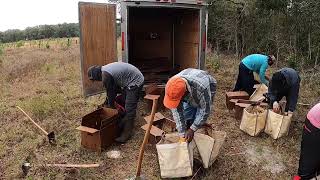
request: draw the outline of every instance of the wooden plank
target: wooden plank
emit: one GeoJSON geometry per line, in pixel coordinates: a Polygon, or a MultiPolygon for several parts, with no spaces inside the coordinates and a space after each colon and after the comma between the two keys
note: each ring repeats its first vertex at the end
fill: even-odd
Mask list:
{"type": "Polygon", "coordinates": [[[240,100],[238,99],[231,99],[230,102],[235,103],[236,103],[240,100]]]}
{"type": "MultiPolygon", "coordinates": [[[[151,135],[152,133],[152,135],[157,137],[158,136],[162,136],[164,133],[164,131],[160,129],[155,126],[152,125],[150,132],[151,135]]],[[[141,126],[142,129],[146,131],[148,127],[148,124],[144,124],[146,125],[141,126]]]]}
{"type": "MultiPolygon", "coordinates": [[[[158,112],[155,114],[154,121],[155,122],[161,120],[165,118],[160,112],[158,112]]],[[[144,117],[145,120],[148,124],[151,119],[151,115],[144,117]]]]}
{"type": "Polygon", "coordinates": [[[172,128],[176,128],[176,124],[175,121],[171,120],[172,119],[165,118],[165,123],[167,124],[172,128]]]}
{"type": "Polygon", "coordinates": [[[151,100],[155,100],[159,98],[161,96],[159,95],[152,95],[148,94],[143,98],[151,100]]]}
{"type": "Polygon", "coordinates": [[[226,92],[226,96],[229,97],[230,97],[230,99],[234,97],[238,97],[249,96],[247,92],[243,91],[235,91],[233,92],[226,92]]]}
{"type": "Polygon", "coordinates": [[[46,164],[47,167],[56,167],[71,168],[95,168],[100,166],[100,164],[46,164]]]}
{"type": "Polygon", "coordinates": [[[252,104],[242,103],[237,103],[234,105],[245,108],[250,106],[252,104]]]}
{"type": "MultiPolygon", "coordinates": [[[[239,102],[235,104],[237,106],[246,108],[247,107],[251,106],[251,104],[249,103],[245,103],[239,102]]],[[[259,106],[265,107],[269,105],[266,103],[261,103],[260,102],[259,106]]]]}
{"type": "Polygon", "coordinates": [[[80,25],[81,63],[82,82],[83,90],[84,95],[87,96],[96,94],[102,92],[103,90],[102,82],[93,82],[88,79],[87,72],[88,68],[93,65],[98,65],[102,66],[109,63],[117,61],[116,34],[116,5],[112,4],[89,3],[79,2],[79,21],[80,25]]]}
{"type": "Polygon", "coordinates": [[[90,133],[92,134],[98,132],[99,130],[92,128],[91,128],[84,126],[80,126],[76,128],[78,130],[90,133]]]}

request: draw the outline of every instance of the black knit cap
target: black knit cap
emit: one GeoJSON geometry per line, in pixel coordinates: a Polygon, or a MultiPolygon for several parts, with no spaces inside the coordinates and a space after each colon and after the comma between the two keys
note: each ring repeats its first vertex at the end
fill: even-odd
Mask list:
{"type": "Polygon", "coordinates": [[[102,79],[102,77],[101,66],[92,66],[90,67],[89,67],[87,72],[88,74],[89,79],[92,80],[97,81],[101,81],[102,79]]]}

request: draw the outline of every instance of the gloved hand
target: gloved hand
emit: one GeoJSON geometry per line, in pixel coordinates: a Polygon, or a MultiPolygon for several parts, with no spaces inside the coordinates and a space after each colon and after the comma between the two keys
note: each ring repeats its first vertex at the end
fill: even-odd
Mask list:
{"type": "Polygon", "coordinates": [[[285,112],[285,116],[292,116],[293,114],[293,112],[291,111],[287,111],[289,112],[285,112]]]}
{"type": "Polygon", "coordinates": [[[185,142],[186,142],[186,139],[184,137],[180,137],[179,140],[180,143],[185,142]]]}
{"type": "Polygon", "coordinates": [[[185,134],[184,137],[187,141],[187,142],[191,142],[193,139],[194,135],[194,131],[192,129],[188,129],[185,134]]]}
{"type": "Polygon", "coordinates": [[[265,102],[269,103],[270,101],[270,95],[268,93],[264,93],[263,95],[265,98],[265,102]]]}
{"type": "Polygon", "coordinates": [[[273,110],[275,113],[279,113],[280,111],[280,106],[278,102],[276,100],[273,104],[273,110]]]}
{"type": "Polygon", "coordinates": [[[293,180],[301,180],[301,177],[297,175],[293,177],[293,180]]]}
{"type": "Polygon", "coordinates": [[[112,108],[110,105],[103,103],[100,105],[98,105],[97,109],[104,108],[102,107],[108,108],[112,108]]]}

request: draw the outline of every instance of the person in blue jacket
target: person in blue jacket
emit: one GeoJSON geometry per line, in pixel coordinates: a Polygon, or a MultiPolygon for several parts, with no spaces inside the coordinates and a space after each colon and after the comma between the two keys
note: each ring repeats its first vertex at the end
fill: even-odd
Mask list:
{"type": "Polygon", "coordinates": [[[245,91],[250,95],[252,95],[254,91],[254,86],[255,82],[253,72],[254,72],[258,73],[260,78],[261,82],[262,83],[268,86],[268,81],[265,77],[265,73],[268,67],[269,66],[270,66],[274,63],[275,59],[276,58],[272,55],[253,54],[246,56],[241,62],[239,66],[239,72],[237,80],[235,87],[233,91],[245,91]]]}

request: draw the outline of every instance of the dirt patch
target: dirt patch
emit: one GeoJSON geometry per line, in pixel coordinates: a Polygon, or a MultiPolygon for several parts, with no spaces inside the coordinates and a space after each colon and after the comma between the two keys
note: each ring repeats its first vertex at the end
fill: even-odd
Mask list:
{"type": "Polygon", "coordinates": [[[272,149],[268,146],[264,146],[256,143],[250,142],[249,142],[246,148],[245,154],[246,156],[247,164],[251,166],[263,167],[262,168],[263,170],[271,172],[273,174],[277,174],[282,172],[286,170],[286,168],[281,157],[281,154],[272,149]]]}

